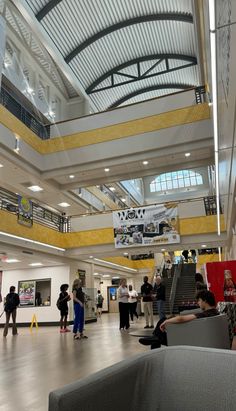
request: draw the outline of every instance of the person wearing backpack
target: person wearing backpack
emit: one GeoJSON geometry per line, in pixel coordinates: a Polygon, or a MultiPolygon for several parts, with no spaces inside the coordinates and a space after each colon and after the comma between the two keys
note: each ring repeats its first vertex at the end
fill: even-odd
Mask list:
{"type": "Polygon", "coordinates": [[[102,312],[103,303],[104,299],[102,295],[100,290],[97,291],[96,301],[97,313],[97,317],[101,318],[102,312]]]}
{"type": "Polygon", "coordinates": [[[63,333],[70,332],[70,329],[67,328],[68,307],[68,301],[70,301],[70,296],[67,292],[69,285],[67,284],[62,284],[60,288],[61,293],[60,291],[59,297],[57,301],[57,306],[60,311],[60,316],[61,314],[60,321],[60,333],[63,333]]]}
{"type": "Polygon", "coordinates": [[[16,319],[17,307],[19,306],[20,302],[19,296],[15,291],[15,287],[11,285],[9,292],[6,297],[5,299],[4,310],[6,314],[6,322],[4,328],[3,336],[6,337],[8,333],[9,324],[11,316],[12,316],[12,320],[13,324],[12,329],[12,333],[13,335],[17,335],[16,319]]]}

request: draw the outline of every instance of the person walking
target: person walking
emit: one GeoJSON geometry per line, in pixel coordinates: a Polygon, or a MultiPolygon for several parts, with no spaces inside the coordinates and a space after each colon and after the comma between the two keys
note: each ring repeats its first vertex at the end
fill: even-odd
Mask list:
{"type": "Polygon", "coordinates": [[[159,318],[160,320],[164,320],[162,319],[165,318],[165,302],[166,298],[165,293],[165,287],[163,283],[162,285],[162,280],[160,276],[158,276],[157,275],[156,280],[154,287],[154,294],[156,294],[157,306],[159,318]]]}
{"type": "Polygon", "coordinates": [[[141,288],[141,292],[143,299],[144,314],[145,318],[146,324],[144,328],[154,328],[153,315],[153,301],[152,297],[153,289],[152,285],[148,282],[148,278],[146,275],[143,280],[145,282],[144,283],[141,288]]]}
{"type": "Polygon", "coordinates": [[[12,316],[12,324],[13,322],[12,329],[12,333],[13,335],[17,335],[16,317],[17,311],[17,307],[19,306],[20,302],[19,296],[15,291],[15,287],[11,285],[9,292],[6,297],[5,300],[4,310],[6,314],[6,322],[4,328],[3,336],[6,337],[8,333],[9,324],[11,316],[12,316]]]}
{"type": "Polygon", "coordinates": [[[97,293],[96,300],[97,316],[97,317],[101,318],[102,312],[103,303],[104,299],[102,295],[100,290],[98,290],[97,293]]]}
{"type": "Polygon", "coordinates": [[[75,279],[73,283],[72,292],[73,292],[74,314],[74,324],[73,328],[74,338],[75,340],[79,340],[83,338],[89,338],[83,334],[84,324],[84,311],[85,295],[83,291],[82,292],[82,287],[81,280],[79,279],[75,279]]]}
{"type": "Polygon", "coordinates": [[[133,290],[133,289],[132,285],[129,285],[129,296],[128,300],[129,304],[129,311],[131,320],[133,323],[134,315],[135,315],[138,320],[138,315],[136,309],[137,311],[137,302],[138,294],[136,290],[133,290]]]}
{"type": "Polygon", "coordinates": [[[67,284],[62,284],[60,288],[61,293],[60,291],[58,302],[58,309],[59,307],[61,317],[60,318],[60,333],[70,332],[70,329],[67,328],[68,307],[68,301],[70,301],[70,296],[67,292],[69,285],[67,284]]]}
{"type": "Polygon", "coordinates": [[[127,288],[126,279],[121,279],[120,284],[120,286],[117,291],[118,297],[119,307],[120,321],[120,325],[119,330],[124,329],[128,330],[130,326],[129,321],[129,305],[128,300],[129,296],[127,288]]]}

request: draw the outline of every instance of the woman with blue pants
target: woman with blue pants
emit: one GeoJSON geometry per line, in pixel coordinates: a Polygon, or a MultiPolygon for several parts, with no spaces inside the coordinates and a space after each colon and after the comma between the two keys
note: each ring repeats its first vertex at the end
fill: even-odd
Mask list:
{"type": "Polygon", "coordinates": [[[73,292],[74,314],[74,325],[73,327],[74,339],[78,340],[84,338],[89,338],[83,334],[84,324],[84,309],[85,295],[83,291],[82,292],[81,282],[79,279],[75,279],[73,285],[72,292],[73,292]]]}

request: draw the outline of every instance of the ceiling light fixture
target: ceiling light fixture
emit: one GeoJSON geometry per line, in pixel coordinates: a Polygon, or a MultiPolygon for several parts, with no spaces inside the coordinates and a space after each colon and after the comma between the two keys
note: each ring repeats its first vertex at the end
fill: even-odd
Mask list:
{"type": "Polygon", "coordinates": [[[22,237],[14,235],[0,231],[0,235],[1,235],[12,238],[19,240],[26,241],[31,243],[36,244],[50,248],[55,249],[59,251],[65,251],[65,249],[63,248],[58,247],[48,244],[37,241],[22,237]]]}
{"type": "Polygon", "coordinates": [[[66,202],[62,202],[57,205],[60,206],[64,208],[70,207],[70,204],[66,202]]]}
{"type": "Polygon", "coordinates": [[[208,246],[204,244],[200,246],[203,248],[206,248],[208,246]]]}
{"type": "Polygon", "coordinates": [[[109,172],[111,170],[109,168],[105,168],[104,170],[105,172],[109,172]]]}
{"type": "Polygon", "coordinates": [[[71,179],[74,179],[76,177],[73,175],[69,175],[70,180],[71,179]]]}
{"type": "Polygon", "coordinates": [[[94,258],[94,260],[99,262],[105,264],[117,267],[119,267],[121,270],[122,268],[128,270],[135,272],[137,272],[137,270],[126,266],[118,265],[120,264],[111,263],[111,262],[96,258],[94,258]]]}
{"type": "Polygon", "coordinates": [[[31,185],[33,186],[29,186],[28,189],[34,192],[38,192],[43,191],[43,188],[39,187],[41,186],[35,185],[31,185]]]}
{"type": "Polygon", "coordinates": [[[190,151],[189,153],[188,151],[186,154],[185,152],[185,157],[190,157],[191,155],[190,151]]]}
{"type": "Polygon", "coordinates": [[[14,151],[18,154],[20,150],[20,142],[19,138],[16,138],[15,141],[15,146],[14,151]]]}
{"type": "Polygon", "coordinates": [[[91,259],[94,257],[92,255],[88,257],[91,259]]]}
{"type": "Polygon", "coordinates": [[[29,266],[35,267],[39,266],[43,266],[43,264],[39,262],[34,262],[36,263],[30,263],[29,266]]]}
{"type": "Polygon", "coordinates": [[[126,199],[125,198],[121,198],[122,203],[123,202],[126,202],[126,199]]]}
{"type": "Polygon", "coordinates": [[[143,161],[142,164],[144,165],[148,165],[150,163],[147,161],[143,161]]]}
{"type": "Polygon", "coordinates": [[[104,273],[103,278],[107,278],[111,276],[109,274],[105,274],[104,273]]]}
{"type": "Polygon", "coordinates": [[[116,190],[115,187],[110,187],[108,188],[112,191],[115,191],[116,190]]]}
{"type": "Polygon", "coordinates": [[[219,180],[219,158],[218,143],[219,139],[218,130],[218,104],[217,81],[217,63],[216,40],[216,25],[215,4],[215,0],[209,0],[209,12],[210,34],[211,63],[212,91],[213,115],[213,119],[214,141],[214,146],[215,168],[215,179],[216,197],[217,219],[217,230],[219,237],[221,233],[220,220],[220,203],[219,180]]]}
{"type": "Polygon", "coordinates": [[[0,168],[4,167],[3,164],[0,164],[0,168]]]}
{"type": "Polygon", "coordinates": [[[10,259],[6,259],[5,262],[8,263],[15,263],[20,262],[20,260],[12,258],[13,259],[8,258],[10,259]]]}

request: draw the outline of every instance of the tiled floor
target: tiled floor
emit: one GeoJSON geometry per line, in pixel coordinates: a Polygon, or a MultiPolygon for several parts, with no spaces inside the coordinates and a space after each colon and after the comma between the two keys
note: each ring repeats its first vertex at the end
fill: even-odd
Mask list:
{"type": "MultiPolygon", "coordinates": [[[[0,411],[46,411],[49,391],[81,378],[137,353],[146,351],[147,347],[141,346],[138,342],[138,337],[130,336],[126,331],[119,332],[118,315],[104,314],[98,322],[86,325],[86,334],[89,340],[74,341],[72,333],[60,334],[57,327],[45,327],[31,333],[27,328],[19,328],[19,335],[14,337],[10,334],[5,338],[0,339],[1,360],[0,367],[0,411]]],[[[132,329],[143,328],[144,324],[143,319],[132,325],[132,329]]]]}

